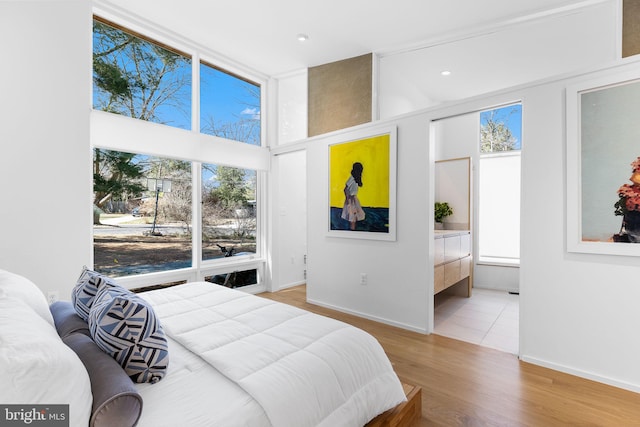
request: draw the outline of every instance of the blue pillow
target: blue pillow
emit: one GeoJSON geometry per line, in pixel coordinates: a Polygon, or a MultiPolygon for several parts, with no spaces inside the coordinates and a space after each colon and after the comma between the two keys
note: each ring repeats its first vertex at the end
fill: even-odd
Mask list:
{"type": "Polygon", "coordinates": [[[164,377],[169,361],[167,340],[153,309],[148,302],[122,287],[103,286],[99,288],[89,313],[88,322],[91,336],[97,345],[105,352],[110,355],[119,363],[134,382],[142,383],[146,382],[155,383],[164,377]]]}
{"type": "Polygon", "coordinates": [[[88,321],[89,312],[100,286],[118,286],[112,279],[97,272],[91,270],[84,266],[81,274],[71,294],[71,301],[76,312],[85,322],[88,321]]]}

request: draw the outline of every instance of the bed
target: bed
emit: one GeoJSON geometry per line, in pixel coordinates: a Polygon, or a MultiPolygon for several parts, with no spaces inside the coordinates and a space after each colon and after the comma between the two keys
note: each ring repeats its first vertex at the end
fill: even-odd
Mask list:
{"type": "Polygon", "coordinates": [[[380,345],[372,336],[355,327],[284,304],[206,282],[196,282],[134,295],[109,279],[84,268],[70,302],[58,302],[49,307],[41,291],[24,277],[0,270],[0,376],[3,386],[0,390],[0,404],[68,404],[70,426],[134,425],[153,426],[363,426],[380,414],[397,407],[406,401],[405,391],[380,345]],[[121,365],[122,353],[111,353],[100,346],[119,345],[125,335],[116,335],[136,322],[153,331],[135,346],[142,352],[131,357],[134,367],[121,365]],[[132,301],[131,316],[111,310],[118,298],[132,301]],[[110,301],[110,311],[96,321],[104,301],[110,301]],[[83,279],[92,285],[78,293],[83,279]]]}

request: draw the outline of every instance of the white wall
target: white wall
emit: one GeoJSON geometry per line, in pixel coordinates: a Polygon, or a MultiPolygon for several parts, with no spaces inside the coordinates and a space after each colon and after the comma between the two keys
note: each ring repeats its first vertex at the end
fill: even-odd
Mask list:
{"type": "Polygon", "coordinates": [[[349,138],[349,133],[311,140],[308,152],[320,161],[309,164],[309,300],[419,330],[433,310],[426,303],[432,272],[428,267],[431,258],[427,243],[431,237],[428,227],[429,174],[426,170],[431,163],[425,129],[430,120],[475,110],[515,99],[523,99],[523,124],[527,133],[527,148],[522,155],[522,201],[520,291],[520,355],[523,360],[640,392],[640,371],[636,368],[640,355],[640,340],[635,339],[640,321],[640,287],[634,277],[640,276],[640,264],[636,257],[568,253],[566,249],[565,204],[566,195],[565,128],[565,88],[605,73],[627,72],[634,69],[640,76],[640,58],[609,70],[517,89],[435,109],[395,120],[398,126],[398,241],[391,243],[327,238],[324,233],[326,197],[326,144],[341,139],[349,138]],[[368,272],[370,285],[366,287],[357,284],[360,272],[368,272]]]}
{"type": "Polygon", "coordinates": [[[281,145],[306,138],[308,134],[308,128],[307,113],[308,109],[307,100],[307,89],[308,83],[307,70],[303,70],[298,73],[294,73],[277,78],[277,118],[278,138],[273,145],[281,145]]]}
{"type": "Polygon", "coordinates": [[[473,203],[471,189],[472,180],[471,157],[464,157],[462,158],[447,159],[440,161],[436,161],[434,179],[434,199],[436,202],[446,202],[451,208],[453,213],[445,217],[443,221],[443,229],[458,229],[471,230],[472,211],[471,207],[473,203]]]}
{"type": "Polygon", "coordinates": [[[377,126],[364,126],[343,132],[336,132],[324,137],[310,139],[307,145],[308,249],[307,299],[312,302],[414,330],[428,331],[428,306],[434,304],[429,294],[433,289],[433,268],[429,260],[429,233],[433,237],[432,227],[433,215],[432,210],[433,196],[429,204],[429,147],[428,140],[429,120],[420,116],[393,121],[398,126],[397,171],[397,242],[365,240],[327,236],[328,218],[328,144],[361,138],[365,136],[356,129],[369,129],[377,126]],[[360,284],[361,273],[367,274],[369,283],[365,286],[360,284]]]}
{"type": "MultiPolygon", "coordinates": [[[[640,340],[634,339],[638,336],[640,289],[637,280],[631,279],[640,275],[640,262],[635,257],[576,254],[566,252],[565,202],[567,193],[565,186],[565,87],[600,74],[595,74],[537,87],[526,92],[523,108],[523,121],[527,134],[527,148],[522,155],[522,229],[520,321],[521,356],[524,360],[579,374],[640,392],[640,373],[637,362],[640,357],[640,340]]],[[[636,58],[631,64],[609,72],[640,71],[640,64],[636,58]]]]}
{"type": "Polygon", "coordinates": [[[272,246],[272,291],[305,283],[307,240],[307,199],[306,194],[307,177],[306,173],[307,165],[306,151],[301,150],[288,153],[283,153],[272,158],[272,185],[270,194],[272,219],[272,232],[270,241],[272,246]]]}
{"type": "Polygon", "coordinates": [[[270,290],[274,291],[304,283],[306,268],[305,259],[307,242],[306,225],[306,150],[295,148],[295,142],[307,138],[307,70],[277,77],[277,98],[276,102],[277,118],[274,122],[277,129],[277,139],[269,142],[273,152],[271,181],[269,198],[270,202],[270,249],[269,254],[272,270],[270,290]],[[284,149],[277,154],[279,148],[284,149]]]}
{"type": "Polygon", "coordinates": [[[0,2],[0,37],[3,41],[0,50],[4,65],[0,68],[0,91],[2,98],[0,105],[0,138],[2,149],[0,157],[0,227],[0,268],[24,275],[36,283],[45,293],[55,290],[59,291],[61,299],[68,299],[83,266],[91,262],[91,160],[89,146],[89,123],[91,76],[91,3],[79,0],[66,1],[0,2]]]}

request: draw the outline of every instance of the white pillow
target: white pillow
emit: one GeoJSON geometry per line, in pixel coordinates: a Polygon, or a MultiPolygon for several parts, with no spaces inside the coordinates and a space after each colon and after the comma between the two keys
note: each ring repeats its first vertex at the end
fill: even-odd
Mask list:
{"type": "Polygon", "coordinates": [[[0,269],[0,299],[7,297],[14,297],[21,300],[29,306],[41,317],[53,326],[54,322],[44,293],[31,281],[23,276],[0,269]]]}
{"type": "Polygon", "coordinates": [[[78,357],[59,337],[54,326],[50,324],[23,299],[11,296],[0,296],[0,377],[2,385],[0,389],[0,401],[4,404],[69,404],[70,426],[88,426],[92,405],[91,383],[87,371],[78,357]]]}

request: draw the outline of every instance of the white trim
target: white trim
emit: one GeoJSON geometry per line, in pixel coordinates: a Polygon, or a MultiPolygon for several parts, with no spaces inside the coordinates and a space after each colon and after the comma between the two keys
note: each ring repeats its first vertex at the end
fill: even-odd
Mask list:
{"type": "Polygon", "coordinates": [[[425,49],[457,42],[467,39],[473,38],[506,30],[512,28],[516,28],[524,24],[577,13],[582,9],[584,9],[602,4],[611,2],[613,0],[585,0],[580,2],[564,5],[554,8],[517,16],[499,21],[454,32],[450,32],[445,35],[416,43],[384,50],[377,51],[376,54],[382,58],[425,49]]]}
{"type": "Polygon", "coordinates": [[[477,260],[476,265],[481,265],[494,266],[507,267],[520,268],[520,258],[515,259],[500,257],[496,257],[484,256],[482,257],[478,257],[478,262],[477,260]]]}
{"type": "Polygon", "coordinates": [[[192,55],[191,70],[192,79],[191,84],[191,130],[199,132],[201,124],[200,119],[200,66],[195,66],[196,62],[198,65],[200,61],[200,55],[197,52],[192,55]]]}
{"type": "Polygon", "coordinates": [[[617,4],[616,9],[616,29],[615,33],[616,37],[615,44],[616,42],[615,48],[615,52],[616,58],[622,58],[623,33],[623,20],[624,16],[623,9],[623,0],[615,0],[617,4]]]}
{"type": "Polygon", "coordinates": [[[525,356],[521,354],[520,359],[521,361],[544,367],[550,369],[594,381],[638,393],[640,393],[640,386],[623,381],[581,370],[558,364],[534,357],[525,356]]]}
{"type": "Polygon", "coordinates": [[[197,271],[201,271],[202,265],[202,233],[203,229],[202,212],[202,162],[191,162],[192,178],[192,213],[191,217],[192,245],[192,265],[197,271]]]}
{"type": "Polygon", "coordinates": [[[256,256],[264,263],[263,274],[263,282],[267,288],[270,288],[271,279],[270,264],[267,257],[268,251],[267,242],[271,241],[270,237],[268,221],[269,216],[268,193],[268,178],[267,173],[256,170],[256,211],[256,256]]]}
{"type": "Polygon", "coordinates": [[[426,329],[412,325],[400,322],[393,321],[388,319],[376,316],[372,316],[366,313],[361,312],[347,309],[343,307],[333,305],[324,303],[316,300],[307,298],[307,302],[318,306],[327,308],[344,313],[371,320],[381,323],[397,327],[403,329],[424,334],[428,334],[429,333],[426,329]]]}
{"type": "Polygon", "coordinates": [[[115,150],[168,157],[177,159],[237,167],[245,169],[269,170],[270,157],[268,148],[247,144],[197,132],[181,129],[97,110],[92,110],[90,117],[90,139],[92,147],[101,147],[115,150]]]}
{"type": "Polygon", "coordinates": [[[371,121],[375,121],[379,120],[380,116],[379,93],[379,79],[380,59],[378,54],[374,53],[372,55],[372,79],[371,86],[372,84],[371,114],[371,121]]]}
{"type": "Polygon", "coordinates": [[[117,277],[116,280],[122,286],[128,289],[150,286],[184,280],[187,281],[197,281],[197,270],[192,267],[188,268],[171,270],[165,271],[134,275],[117,277]]]}
{"type": "Polygon", "coordinates": [[[286,289],[292,288],[298,286],[304,285],[306,284],[306,280],[302,280],[302,281],[293,282],[285,284],[279,286],[277,290],[270,292],[277,292],[286,289]]]}

